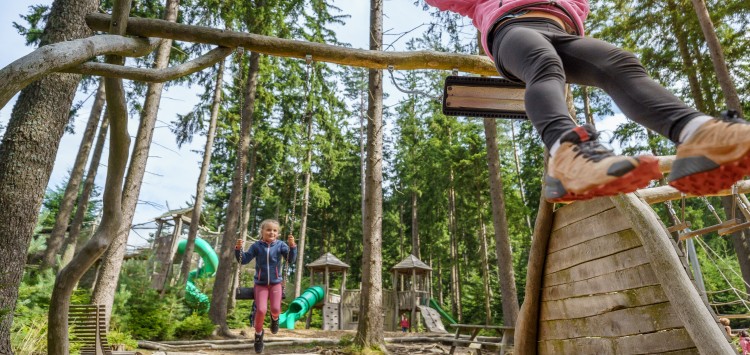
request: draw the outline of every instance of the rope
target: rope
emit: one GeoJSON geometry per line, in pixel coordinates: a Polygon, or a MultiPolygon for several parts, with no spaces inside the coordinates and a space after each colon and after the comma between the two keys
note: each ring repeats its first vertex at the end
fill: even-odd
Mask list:
{"type": "MultiPolygon", "coordinates": [[[[709,260],[716,266],[716,269],[720,274],[724,280],[730,287],[733,292],[737,297],[739,301],[743,304],[748,311],[750,311],[750,307],[744,299],[740,295],[737,290],[728,279],[724,273],[718,265],[714,260],[708,252],[706,255],[709,260]]],[[[701,238],[695,238],[701,246],[705,250],[709,251],[718,257],[718,254],[714,251],[701,238]]],[[[735,270],[729,269],[737,275],[735,270]]],[[[743,278],[743,282],[747,287],[747,283],[745,283],[743,278]]],[[[742,279],[741,275],[739,279],[742,279]]]]}

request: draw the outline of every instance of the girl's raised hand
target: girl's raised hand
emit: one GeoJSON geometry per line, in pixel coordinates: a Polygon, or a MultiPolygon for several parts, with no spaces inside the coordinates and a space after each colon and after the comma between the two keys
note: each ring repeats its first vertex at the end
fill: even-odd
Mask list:
{"type": "Polygon", "coordinates": [[[238,239],[235,246],[235,250],[242,250],[243,241],[242,239],[238,239]]]}
{"type": "Polygon", "coordinates": [[[296,246],[294,236],[290,234],[288,237],[287,242],[290,248],[294,248],[296,246]]]}

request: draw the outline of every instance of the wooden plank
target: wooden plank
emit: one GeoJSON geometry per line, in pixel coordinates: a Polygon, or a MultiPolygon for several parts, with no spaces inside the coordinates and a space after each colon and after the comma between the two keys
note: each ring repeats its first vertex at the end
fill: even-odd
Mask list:
{"type": "Polygon", "coordinates": [[[641,242],[636,233],[630,229],[608,234],[589,240],[572,248],[568,248],[553,252],[548,254],[544,274],[551,274],[577,265],[619,253],[623,251],[635,248],[640,246],[641,242]]]}
{"type": "Polygon", "coordinates": [[[540,355],[551,354],[557,355],[562,354],[661,354],[677,355],[698,354],[698,351],[684,328],[678,328],[654,333],[637,335],[619,338],[579,338],[559,340],[548,340],[540,341],[538,347],[540,355]]]}
{"type": "Polygon", "coordinates": [[[682,328],[678,328],[661,332],[641,334],[634,336],[620,338],[616,340],[618,349],[622,349],[623,352],[635,354],[651,354],[660,352],[687,351],[690,353],[698,353],[694,343],[686,329],[682,328]]]}
{"type": "Polygon", "coordinates": [[[642,247],[630,249],[602,258],[590,261],[544,276],[544,285],[548,287],[587,279],[645,264],[649,262],[642,247]]]}
{"type": "Polygon", "coordinates": [[[576,339],[544,340],[538,342],[538,355],[580,354],[612,355],[617,354],[616,345],[613,339],[605,338],[580,338],[576,339]]]}
{"type": "Polygon", "coordinates": [[[624,270],[613,272],[589,279],[571,283],[542,288],[542,301],[548,301],[595,294],[611,292],[615,292],[659,284],[655,274],[650,264],[646,264],[624,270]]]}
{"type": "Polygon", "coordinates": [[[557,320],[589,317],[617,310],[667,302],[668,300],[660,285],[654,285],[641,288],[626,290],[622,292],[593,295],[543,302],[541,306],[540,320],[557,320]]]}
{"type": "Polygon", "coordinates": [[[621,216],[619,211],[615,209],[609,209],[599,214],[591,216],[575,223],[566,226],[553,232],[549,244],[548,253],[554,252],[580,244],[597,237],[625,230],[630,228],[629,222],[621,216]]]}
{"type": "Polygon", "coordinates": [[[575,319],[540,321],[539,340],[555,339],[567,339],[583,337],[619,337],[683,327],[683,324],[669,302],[619,310],[591,317],[575,319]]]}
{"type": "Polygon", "coordinates": [[[568,225],[579,221],[600,213],[606,210],[615,208],[612,202],[609,198],[598,198],[586,201],[580,201],[569,204],[556,210],[554,214],[554,218],[552,228],[553,231],[557,230],[568,225]]]}

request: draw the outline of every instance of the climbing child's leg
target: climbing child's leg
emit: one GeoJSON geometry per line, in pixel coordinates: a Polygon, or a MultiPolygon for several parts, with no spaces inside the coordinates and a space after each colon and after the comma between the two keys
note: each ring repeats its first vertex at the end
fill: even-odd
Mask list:
{"type": "Polygon", "coordinates": [[[552,42],[559,35],[567,35],[563,30],[544,21],[513,24],[501,30],[496,34],[493,50],[500,71],[512,75],[526,83],[526,104],[527,114],[551,153],[545,190],[545,198],[556,203],[631,192],[648,185],[650,181],[661,177],[656,159],[647,156],[635,158],[615,155],[597,142],[597,132],[590,126],[577,127],[569,115],[565,94],[566,76],[562,60],[552,42]]]}
{"type": "Polygon", "coordinates": [[[608,93],[626,116],[678,144],[677,156],[669,176],[670,185],[685,193],[697,195],[711,194],[730,188],[732,184],[750,173],[750,125],[746,120],[732,118],[714,119],[688,106],[678,98],[650,78],[641,64],[634,55],[608,43],[599,40],[568,35],[559,35],[551,39],[563,62],[569,82],[600,87],[608,93]]]}

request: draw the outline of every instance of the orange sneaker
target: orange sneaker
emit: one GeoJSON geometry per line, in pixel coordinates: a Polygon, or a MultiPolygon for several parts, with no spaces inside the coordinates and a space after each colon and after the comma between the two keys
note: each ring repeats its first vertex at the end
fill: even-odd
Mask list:
{"type": "Polygon", "coordinates": [[[655,157],[647,155],[637,157],[619,156],[603,146],[597,140],[598,134],[592,126],[584,125],[575,128],[564,134],[560,139],[560,146],[554,156],[550,158],[547,175],[545,177],[545,198],[551,202],[571,202],[577,200],[585,200],[600,196],[609,196],[621,193],[628,193],[647,186],[652,180],[661,178],[662,175],[658,167],[658,161],[655,157]]]}
{"type": "Polygon", "coordinates": [[[750,124],[737,116],[735,112],[729,111],[720,119],[710,120],[699,127],[691,137],[678,146],[676,158],[673,164],[671,172],[668,177],[669,184],[684,193],[694,195],[704,195],[713,194],[730,188],[732,184],[750,174],[750,124]]]}

